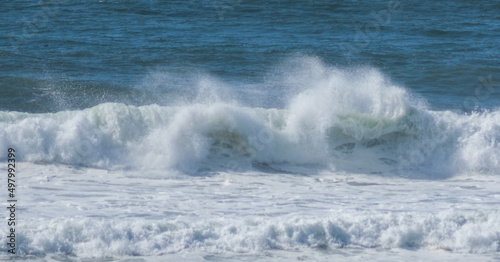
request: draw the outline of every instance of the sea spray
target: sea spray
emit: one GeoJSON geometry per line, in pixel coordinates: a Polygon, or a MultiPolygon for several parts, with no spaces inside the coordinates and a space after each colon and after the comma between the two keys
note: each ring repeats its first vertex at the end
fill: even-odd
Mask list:
{"type": "Polygon", "coordinates": [[[405,88],[397,86],[377,70],[370,68],[349,70],[326,66],[319,61],[307,61],[314,69],[298,69],[291,75],[281,76],[288,89],[282,91],[293,94],[284,108],[265,108],[244,106],[233,100],[228,102],[210,87],[221,85],[218,81],[202,78],[201,95],[193,101],[174,106],[147,105],[135,106],[118,103],[106,103],[82,110],[40,114],[13,112],[1,112],[0,141],[1,145],[13,144],[24,153],[20,160],[36,162],[52,162],[93,167],[151,169],[172,169],[191,174],[206,171],[213,172],[231,169],[250,170],[256,167],[279,165],[311,165],[317,168],[333,168],[353,172],[446,177],[465,172],[475,172],[493,174],[499,169],[499,110],[467,115],[448,111],[433,111],[426,107],[424,102],[413,96],[405,88]],[[301,79],[308,79],[306,87],[301,79]]]}

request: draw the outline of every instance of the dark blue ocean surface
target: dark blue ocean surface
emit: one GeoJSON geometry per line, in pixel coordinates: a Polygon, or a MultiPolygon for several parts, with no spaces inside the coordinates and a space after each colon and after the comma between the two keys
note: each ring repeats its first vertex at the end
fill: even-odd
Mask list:
{"type": "Polygon", "coordinates": [[[122,1],[90,1],[43,0],[39,1],[5,1],[0,4],[0,111],[48,112],[85,108],[108,102],[142,105],[156,103],[162,105],[191,99],[200,87],[196,83],[200,75],[209,76],[228,87],[232,92],[231,98],[248,105],[281,108],[286,104],[284,97],[287,83],[280,82],[280,75],[300,68],[307,71],[308,63],[299,61],[317,60],[331,67],[349,70],[369,67],[377,69],[393,83],[407,89],[413,95],[423,97],[432,109],[468,112],[475,110],[494,109],[500,106],[500,3],[496,1],[449,0],[445,1],[327,1],[323,0],[295,1],[251,1],[241,0],[219,1],[168,1],[150,0],[122,1]]]}

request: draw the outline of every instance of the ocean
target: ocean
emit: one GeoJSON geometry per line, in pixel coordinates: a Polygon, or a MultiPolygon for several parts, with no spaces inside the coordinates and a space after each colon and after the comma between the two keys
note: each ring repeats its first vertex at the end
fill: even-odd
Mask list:
{"type": "Polygon", "coordinates": [[[0,2],[0,144],[1,196],[3,221],[0,226],[0,260],[5,261],[474,261],[500,261],[500,1],[446,0],[442,1],[322,0],[283,1],[211,0],[170,1],[150,0],[34,0],[0,2]]]}

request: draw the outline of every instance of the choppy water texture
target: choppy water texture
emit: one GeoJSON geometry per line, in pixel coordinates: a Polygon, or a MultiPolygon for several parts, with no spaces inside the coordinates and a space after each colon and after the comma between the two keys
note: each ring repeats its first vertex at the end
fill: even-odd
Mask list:
{"type": "MultiPolygon", "coordinates": [[[[0,54],[0,150],[15,147],[18,164],[18,257],[31,260],[134,259],[149,261],[282,261],[381,260],[489,261],[499,259],[500,225],[498,184],[500,180],[500,49],[500,4],[494,1],[201,1],[51,1],[18,1],[1,3],[0,54]]],[[[2,259],[7,258],[5,245],[0,247],[2,259]]],[[[9,228],[2,225],[0,232],[3,237],[9,228]]]]}

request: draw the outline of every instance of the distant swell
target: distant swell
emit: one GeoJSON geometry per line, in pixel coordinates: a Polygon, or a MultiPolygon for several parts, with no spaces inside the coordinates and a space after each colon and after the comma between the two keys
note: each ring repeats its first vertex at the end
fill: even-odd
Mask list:
{"type": "Polygon", "coordinates": [[[346,71],[317,64],[315,69],[284,80],[297,86],[284,109],[244,107],[235,102],[216,101],[191,103],[177,106],[129,106],[119,103],[107,103],[83,110],[41,114],[10,112],[0,112],[0,148],[15,147],[19,160],[46,163],[58,163],[105,168],[174,169],[191,174],[224,170],[244,170],[256,169],[266,172],[288,172],[298,165],[365,173],[428,176],[447,176],[463,173],[495,174],[500,168],[500,111],[494,111],[464,115],[448,111],[431,111],[419,100],[414,98],[403,88],[395,86],[376,70],[366,69],[346,71]]]}

